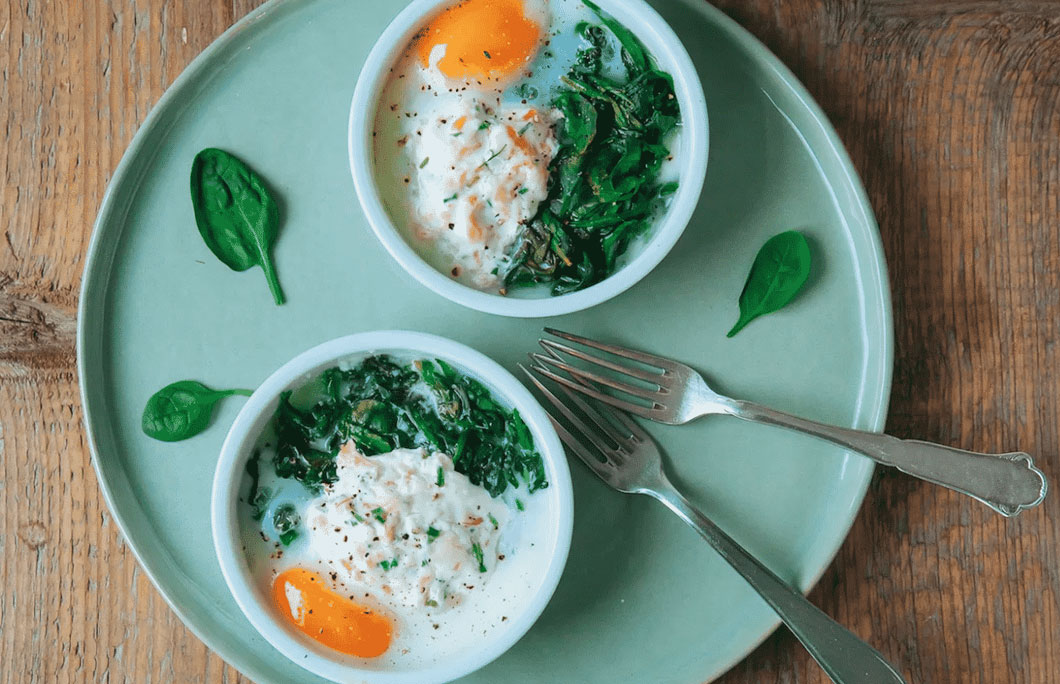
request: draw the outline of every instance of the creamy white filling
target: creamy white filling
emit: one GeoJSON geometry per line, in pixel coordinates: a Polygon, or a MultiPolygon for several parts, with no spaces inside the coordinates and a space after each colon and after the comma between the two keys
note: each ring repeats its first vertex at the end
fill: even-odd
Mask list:
{"type": "Polygon", "coordinates": [[[385,602],[410,608],[423,607],[440,610],[458,605],[471,593],[486,584],[498,561],[498,543],[508,516],[508,508],[454,469],[448,455],[415,449],[401,449],[368,458],[360,454],[350,442],[339,452],[337,463],[338,480],[307,505],[305,516],[311,554],[323,563],[334,580],[351,587],[363,587],[385,602]]]}
{"type": "Polygon", "coordinates": [[[558,147],[553,130],[554,113],[530,108],[494,109],[479,100],[473,100],[461,109],[434,115],[422,126],[408,134],[402,149],[414,171],[408,185],[410,221],[417,239],[431,242],[452,259],[451,276],[464,276],[483,289],[498,283],[495,273],[524,225],[531,220],[548,194],[548,166],[558,147]]]}

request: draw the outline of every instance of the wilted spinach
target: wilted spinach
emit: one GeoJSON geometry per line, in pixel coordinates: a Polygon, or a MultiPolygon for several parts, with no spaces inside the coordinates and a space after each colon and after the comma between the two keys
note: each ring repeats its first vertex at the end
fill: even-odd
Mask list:
{"type": "Polygon", "coordinates": [[[739,300],[740,315],[738,320],[727,336],[731,338],[757,317],[774,312],[788,304],[802,288],[809,276],[811,264],[811,252],[806,238],[797,231],[788,231],[776,235],[765,243],[757,255],[739,300]]]}
{"type": "Polygon", "coordinates": [[[423,448],[451,455],[455,469],[496,497],[510,485],[516,488],[523,479],[531,492],[548,486],[542,460],[534,447],[531,433],[517,412],[498,404],[484,385],[464,375],[442,360],[401,364],[384,355],[374,355],[348,371],[336,367],[323,372],[321,381],[324,397],[305,411],[290,403],[291,393],[282,394],[275,416],[276,439],[275,470],[279,477],[294,478],[311,488],[337,480],[335,459],[340,447],[351,439],[366,456],[384,453],[397,448],[423,448]]]}
{"type": "Polygon", "coordinates": [[[271,248],[277,234],[279,223],[278,209],[263,180],[243,162],[229,153],[213,148],[207,148],[197,154],[192,165],[191,180],[191,194],[195,217],[200,234],[213,254],[231,269],[242,272],[256,265],[261,266],[276,304],[283,304],[285,300],[272,263],[271,248]]]}
{"type": "Polygon", "coordinates": [[[550,165],[549,195],[511,249],[508,262],[500,273],[504,291],[540,283],[550,284],[553,296],[581,289],[603,280],[615,271],[618,261],[633,240],[647,231],[662,199],[676,190],[676,183],[658,183],[661,166],[670,154],[665,141],[679,122],[679,109],[671,76],[657,68],[651,56],[634,35],[588,0],[583,0],[599,17],[603,25],[580,24],[577,29],[587,46],[579,50],[575,64],[563,79],[566,88],[554,98],[553,104],[563,115],[559,136],[560,145],[550,165]],[[605,75],[605,64],[614,51],[608,33],[617,38],[626,79],[620,81],[605,75]]]}
{"type": "Polygon", "coordinates": [[[285,503],[277,507],[273,513],[273,525],[279,534],[279,539],[282,544],[286,546],[299,536],[298,528],[301,521],[294,505],[289,503],[285,503]]]}
{"type": "Polygon", "coordinates": [[[154,439],[169,442],[179,441],[193,436],[201,432],[208,426],[214,407],[222,398],[233,395],[251,396],[252,392],[244,389],[214,390],[197,381],[185,380],[172,383],[163,388],[150,397],[145,406],[141,423],[143,432],[154,439]]]}

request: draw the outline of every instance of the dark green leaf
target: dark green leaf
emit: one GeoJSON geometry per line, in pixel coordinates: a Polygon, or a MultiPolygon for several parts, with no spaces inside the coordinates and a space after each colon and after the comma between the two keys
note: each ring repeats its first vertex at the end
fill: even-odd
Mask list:
{"type": "Polygon", "coordinates": [[[625,27],[609,15],[605,13],[594,3],[589,0],[583,0],[584,4],[588,6],[612,32],[618,39],[623,49],[623,61],[629,71],[637,71],[649,68],[651,58],[638,39],[625,27]]]}
{"type": "Polygon", "coordinates": [[[654,60],[633,34],[592,3],[586,3],[599,17],[602,25],[579,24],[577,31],[585,43],[575,63],[562,80],[567,88],[556,95],[552,103],[562,114],[558,149],[550,165],[549,198],[539,206],[537,215],[524,226],[498,271],[504,292],[541,283],[549,284],[553,296],[584,289],[606,278],[621,266],[621,259],[637,237],[646,233],[666,199],[676,191],[676,183],[659,184],[660,169],[670,154],[666,142],[678,124],[680,115],[672,78],[655,66],[654,60]],[[620,45],[625,79],[604,71],[603,64],[613,58],[615,44],[620,45]]]}
{"type": "Polygon", "coordinates": [[[487,572],[487,569],[484,563],[484,554],[481,546],[477,543],[472,543],[472,553],[478,564],[478,570],[481,574],[487,572]]]}
{"type": "Polygon", "coordinates": [[[144,408],[141,425],[144,433],[157,440],[171,442],[183,440],[200,433],[208,426],[214,407],[222,398],[236,394],[250,396],[251,391],[242,389],[214,390],[197,381],[185,380],[172,383],[163,388],[150,397],[144,408]]]}
{"type": "Polygon", "coordinates": [[[281,505],[276,508],[273,514],[273,526],[279,534],[281,543],[286,546],[290,544],[298,535],[298,527],[300,524],[300,518],[293,504],[287,503],[281,505]]]}
{"type": "Polygon", "coordinates": [[[242,272],[256,265],[262,268],[276,304],[284,304],[284,299],[271,258],[271,249],[277,235],[279,223],[278,209],[263,180],[243,162],[229,153],[213,148],[207,148],[198,153],[193,162],[191,174],[191,195],[197,226],[202,237],[215,256],[232,269],[242,272]]]}
{"type": "Polygon", "coordinates": [[[802,288],[809,276],[811,264],[811,252],[806,238],[797,231],[788,231],[777,235],[765,243],[757,255],[739,300],[740,315],[737,322],[727,336],[731,338],[757,317],[774,312],[788,304],[802,288]]]}
{"type": "MultiPolygon", "coordinates": [[[[401,365],[385,355],[370,356],[350,370],[332,369],[320,375],[324,397],[308,409],[292,405],[290,392],[282,394],[274,417],[277,440],[274,464],[277,476],[296,479],[311,488],[336,481],[335,459],[339,448],[350,439],[368,456],[400,448],[418,448],[450,454],[456,471],[466,475],[472,483],[483,486],[492,496],[498,496],[510,485],[517,486],[521,477],[532,492],[547,486],[542,458],[534,449],[532,437],[518,413],[499,404],[486,387],[441,360],[427,360],[401,365]],[[319,450],[326,444],[327,452],[319,450]]],[[[437,473],[437,486],[444,485],[444,473],[437,473]]]]}

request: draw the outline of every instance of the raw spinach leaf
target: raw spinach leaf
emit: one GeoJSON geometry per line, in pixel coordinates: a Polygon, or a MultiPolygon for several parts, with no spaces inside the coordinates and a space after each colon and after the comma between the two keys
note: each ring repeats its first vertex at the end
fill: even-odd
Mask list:
{"type": "Polygon", "coordinates": [[[229,153],[213,148],[207,148],[197,154],[193,163],[191,175],[191,193],[196,221],[200,234],[214,255],[231,269],[242,272],[256,265],[261,266],[276,304],[283,304],[285,299],[276,276],[270,252],[278,231],[279,221],[278,209],[263,180],[243,162],[229,153]]]}
{"type": "Polygon", "coordinates": [[[765,243],[756,257],[739,300],[740,315],[738,320],[727,336],[731,338],[757,317],[774,312],[788,304],[802,288],[809,275],[811,264],[811,253],[806,238],[797,231],[788,231],[777,235],[765,243]]]}
{"type": "Polygon", "coordinates": [[[250,396],[253,391],[244,389],[214,390],[196,381],[184,380],[166,386],[151,396],[145,406],[142,418],[142,429],[145,434],[157,440],[171,442],[183,440],[200,433],[207,427],[216,403],[226,396],[237,395],[250,396]]]}

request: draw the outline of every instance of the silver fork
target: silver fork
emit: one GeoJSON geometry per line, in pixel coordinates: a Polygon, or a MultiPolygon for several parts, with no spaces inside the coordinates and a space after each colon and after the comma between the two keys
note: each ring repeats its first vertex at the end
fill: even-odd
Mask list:
{"type": "Polygon", "coordinates": [[[1042,502],[1047,492],[1047,480],[1026,452],[996,454],[978,453],[916,440],[903,440],[887,435],[837,427],[805,419],[747,401],[733,399],[714,392],[698,372],[686,365],[666,358],[552,329],[546,327],[545,332],[565,340],[646,365],[649,369],[616,362],[554,340],[542,339],[540,343],[550,354],[531,353],[537,365],[534,369],[559,384],[632,414],[658,422],[674,425],[686,423],[698,417],[713,414],[729,415],[753,422],[778,426],[815,436],[861,454],[881,464],[894,467],[908,474],[970,496],[1005,516],[1013,516],[1042,502]],[[558,355],[561,353],[643,382],[639,385],[573,365],[558,355]],[[603,391],[602,387],[642,400],[644,404],[603,391]],[[569,373],[570,379],[552,370],[548,366],[569,373]]]}
{"type": "Polygon", "coordinates": [[[649,495],[661,502],[697,531],[766,601],[836,684],[905,684],[905,680],[881,654],[813,605],[798,591],[788,585],[724,532],[684,497],[670,482],[664,471],[658,447],[647,433],[626,415],[601,406],[594,408],[564,386],[559,388],[585,418],[574,412],[527,369],[520,365],[524,373],[552,405],[587,441],[580,441],[549,411],[549,416],[565,446],[606,483],[620,492],[649,495]]]}

